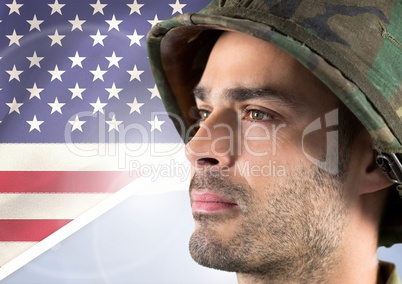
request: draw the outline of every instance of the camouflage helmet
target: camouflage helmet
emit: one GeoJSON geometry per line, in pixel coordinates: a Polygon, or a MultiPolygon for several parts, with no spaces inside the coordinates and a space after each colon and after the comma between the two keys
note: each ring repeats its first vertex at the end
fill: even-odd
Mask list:
{"type": "MultiPolygon", "coordinates": [[[[402,1],[387,1],[333,0],[324,1],[306,0],[213,0],[210,4],[198,13],[184,14],[158,24],[152,28],[147,37],[149,59],[154,77],[167,111],[176,114],[182,118],[187,128],[194,124],[188,112],[194,101],[192,90],[200,79],[212,47],[223,30],[232,30],[242,32],[267,41],[288,52],[320,79],[348,107],[367,129],[373,140],[373,147],[378,153],[378,163],[391,180],[401,189],[402,173],[401,157],[402,149],[402,1]]],[[[395,189],[391,195],[385,211],[382,225],[380,229],[379,245],[390,245],[402,241],[402,203],[395,189]]],[[[184,140],[186,135],[182,125],[176,125],[184,140]]]]}

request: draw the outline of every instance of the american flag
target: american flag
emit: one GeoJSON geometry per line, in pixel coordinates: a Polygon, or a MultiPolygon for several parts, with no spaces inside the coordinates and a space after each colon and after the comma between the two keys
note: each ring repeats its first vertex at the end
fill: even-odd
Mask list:
{"type": "Polygon", "coordinates": [[[136,179],[137,175],[130,170],[130,158],[141,159],[150,159],[152,155],[146,145],[157,143],[161,145],[179,143],[179,138],[168,119],[151,74],[147,59],[145,37],[150,28],[159,21],[185,12],[198,11],[208,3],[204,0],[46,0],[8,0],[0,2],[0,211],[0,267],[5,265],[96,205],[105,200],[136,179]]]}

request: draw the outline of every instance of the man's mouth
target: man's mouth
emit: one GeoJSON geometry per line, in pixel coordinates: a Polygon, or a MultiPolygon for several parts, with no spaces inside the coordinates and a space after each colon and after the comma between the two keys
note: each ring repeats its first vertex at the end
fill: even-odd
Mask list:
{"type": "Polygon", "coordinates": [[[225,211],[234,210],[239,208],[238,204],[231,200],[210,192],[199,192],[193,191],[191,194],[191,202],[193,215],[195,213],[221,213],[225,211]]]}

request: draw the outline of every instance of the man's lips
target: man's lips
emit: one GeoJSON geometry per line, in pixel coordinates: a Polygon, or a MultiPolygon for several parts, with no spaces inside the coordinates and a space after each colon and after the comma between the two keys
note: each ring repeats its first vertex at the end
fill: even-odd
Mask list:
{"type": "Polygon", "coordinates": [[[207,192],[197,192],[193,191],[191,194],[192,208],[192,213],[211,213],[218,212],[235,209],[239,207],[238,204],[233,201],[213,193],[207,192]]]}

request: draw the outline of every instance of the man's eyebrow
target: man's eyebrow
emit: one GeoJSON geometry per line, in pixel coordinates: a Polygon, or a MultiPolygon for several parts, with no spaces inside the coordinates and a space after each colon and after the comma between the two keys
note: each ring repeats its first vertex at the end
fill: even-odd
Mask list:
{"type": "MultiPolygon", "coordinates": [[[[294,96],[288,94],[284,94],[279,91],[269,87],[253,88],[239,87],[241,88],[232,88],[225,90],[223,97],[224,100],[241,102],[253,99],[265,99],[275,101],[285,105],[293,108],[297,108],[305,104],[302,100],[294,96]]],[[[194,97],[202,101],[206,100],[210,92],[203,87],[197,85],[193,91],[194,97]]]]}
{"type": "Polygon", "coordinates": [[[207,92],[205,88],[200,86],[196,86],[193,90],[193,94],[195,98],[200,100],[203,101],[206,99],[206,94],[207,92]]]}

